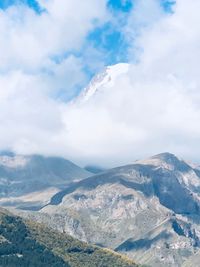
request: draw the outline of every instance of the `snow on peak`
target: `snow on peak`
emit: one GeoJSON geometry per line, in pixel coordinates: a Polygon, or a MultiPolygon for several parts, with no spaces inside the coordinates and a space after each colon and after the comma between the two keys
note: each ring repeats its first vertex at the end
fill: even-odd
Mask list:
{"type": "Polygon", "coordinates": [[[118,64],[110,66],[108,66],[100,73],[94,76],[94,77],[90,82],[88,86],[84,89],[78,97],[77,100],[82,103],[85,102],[91,98],[95,93],[99,91],[99,89],[105,86],[107,87],[111,87],[114,85],[115,81],[119,76],[128,72],[129,68],[130,65],[127,63],[118,63],[118,64]]]}

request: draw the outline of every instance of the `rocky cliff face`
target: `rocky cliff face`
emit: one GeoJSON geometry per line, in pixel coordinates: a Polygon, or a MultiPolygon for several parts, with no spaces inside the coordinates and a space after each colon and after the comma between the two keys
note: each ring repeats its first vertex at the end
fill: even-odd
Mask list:
{"type": "Polygon", "coordinates": [[[140,263],[155,266],[163,266],[163,261],[166,266],[177,267],[182,265],[184,261],[196,253],[200,246],[200,219],[199,215],[200,203],[200,180],[199,171],[191,165],[184,161],[169,153],[164,153],[145,160],[134,162],[134,164],[120,167],[106,171],[100,174],[69,185],[66,189],[58,192],[51,199],[50,203],[41,209],[39,213],[30,213],[26,216],[33,217],[37,220],[44,222],[53,227],[61,231],[65,231],[82,240],[103,246],[110,247],[127,254],[131,257],[136,258],[140,263]]]}

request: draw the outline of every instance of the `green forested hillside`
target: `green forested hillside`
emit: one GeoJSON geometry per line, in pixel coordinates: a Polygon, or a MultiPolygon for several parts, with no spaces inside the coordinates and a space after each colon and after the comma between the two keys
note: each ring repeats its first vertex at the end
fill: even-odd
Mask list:
{"type": "Polygon", "coordinates": [[[135,267],[136,265],[130,260],[125,257],[106,249],[104,249],[81,242],[63,233],[59,233],[39,224],[32,222],[23,220],[22,218],[16,216],[2,209],[0,211],[0,266],[17,267],[17,266],[24,267],[49,267],[106,267],[135,267]]]}

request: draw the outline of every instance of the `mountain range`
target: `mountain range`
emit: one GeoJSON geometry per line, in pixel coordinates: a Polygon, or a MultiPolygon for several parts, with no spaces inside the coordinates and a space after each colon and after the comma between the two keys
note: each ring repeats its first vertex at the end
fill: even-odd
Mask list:
{"type": "Polygon", "coordinates": [[[41,222],[56,230],[67,233],[80,240],[103,247],[107,247],[124,254],[138,263],[158,267],[164,266],[168,267],[191,266],[199,266],[186,264],[199,257],[200,249],[200,218],[199,214],[200,206],[200,173],[199,168],[169,153],[163,153],[144,160],[137,161],[132,164],[104,171],[102,173],[68,184],[64,190],[61,190],[52,196],[48,203],[39,210],[39,212],[16,210],[14,212],[22,216],[35,221],[41,222]]]}

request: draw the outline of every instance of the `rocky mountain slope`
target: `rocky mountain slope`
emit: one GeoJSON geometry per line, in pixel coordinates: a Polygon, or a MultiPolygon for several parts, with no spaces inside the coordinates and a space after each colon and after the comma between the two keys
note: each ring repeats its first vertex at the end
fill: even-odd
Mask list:
{"type": "Polygon", "coordinates": [[[91,173],[79,167],[66,159],[55,157],[44,157],[39,155],[27,156],[18,155],[8,152],[4,152],[0,154],[0,203],[1,205],[25,207],[31,204],[36,207],[43,205],[48,202],[52,195],[56,193],[70,182],[91,176],[91,173]]]}
{"type": "Polygon", "coordinates": [[[66,189],[57,193],[51,198],[51,202],[40,210],[39,214],[34,212],[26,213],[23,215],[46,223],[50,226],[60,231],[65,231],[78,239],[114,249],[124,253],[136,260],[140,263],[158,267],[178,267],[198,252],[200,247],[200,174],[199,169],[169,153],[164,153],[145,160],[134,162],[133,164],[112,169],[97,175],[69,185],[66,189]]]}
{"type": "Polygon", "coordinates": [[[103,249],[96,246],[88,245],[73,238],[64,233],[59,233],[39,224],[24,220],[4,210],[0,209],[0,266],[16,267],[19,266],[23,267],[32,266],[43,267],[41,266],[50,267],[83,267],[81,266],[90,267],[136,267],[135,263],[124,256],[113,252],[107,249],[103,249]]]}

